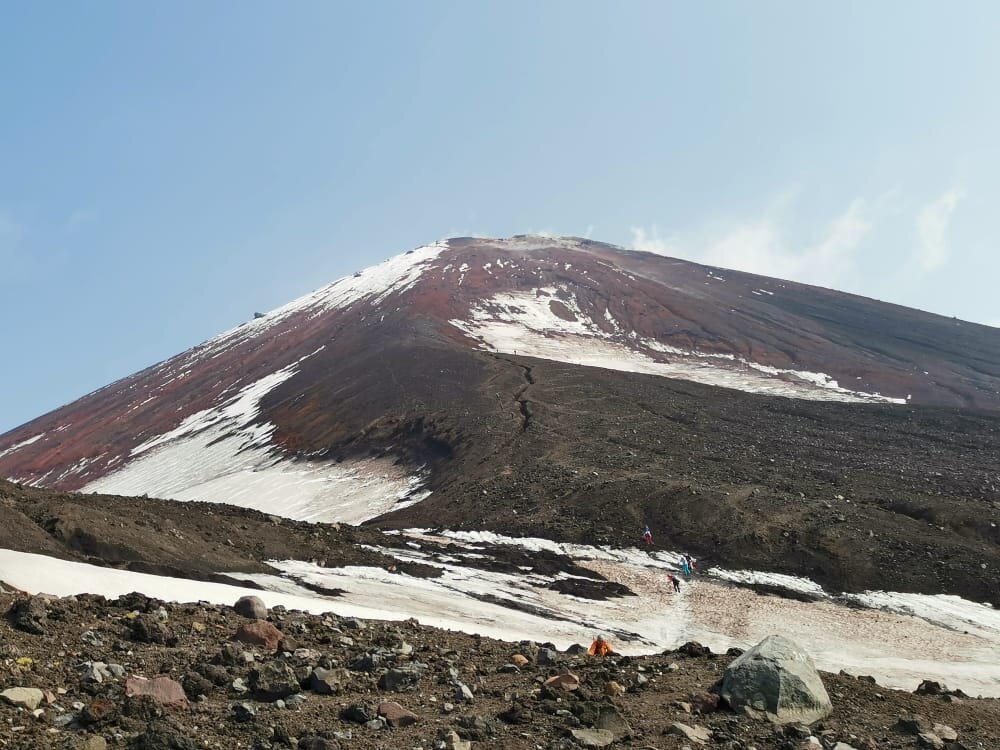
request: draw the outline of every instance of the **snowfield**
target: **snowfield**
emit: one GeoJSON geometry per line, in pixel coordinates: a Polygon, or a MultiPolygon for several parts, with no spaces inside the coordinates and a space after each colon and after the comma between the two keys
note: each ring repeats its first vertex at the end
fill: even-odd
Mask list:
{"type": "Polygon", "coordinates": [[[510,640],[552,641],[559,647],[588,642],[597,632],[608,634],[619,652],[636,654],[660,651],[694,639],[720,652],[731,646],[746,647],[773,633],[782,633],[803,645],[822,669],[872,675],[885,686],[911,690],[923,679],[934,679],[974,695],[1000,696],[1000,613],[989,607],[949,596],[921,596],[879,591],[845,597],[827,595],[815,584],[803,579],[749,571],[710,571],[682,584],[681,594],[674,594],[665,573],[676,568],[678,554],[560,544],[544,540],[507,538],[486,532],[431,533],[423,529],[405,532],[407,549],[377,548],[397,560],[420,562],[443,570],[439,578],[419,578],[374,567],[355,566],[328,568],[304,561],[271,561],[275,574],[229,574],[262,585],[265,590],[173,579],[0,550],[0,580],[28,591],[67,595],[86,592],[117,596],[134,590],[175,601],[204,600],[227,605],[248,592],[261,596],[268,605],[386,620],[416,618],[424,624],[510,640]],[[562,552],[612,581],[627,585],[636,595],[594,601],[560,593],[549,587],[554,580],[568,576],[500,573],[473,567],[469,561],[489,555],[486,543],[562,552]],[[811,602],[760,595],[732,584],[731,580],[754,580],[816,594],[821,599],[811,602]],[[446,555],[423,551],[423,541],[455,542],[459,549],[446,555]],[[316,595],[308,584],[345,591],[338,597],[316,595]]]}
{"type": "Polygon", "coordinates": [[[371,458],[333,463],[294,459],[270,443],[274,425],[260,420],[260,401],[266,394],[296,374],[300,361],[246,386],[221,405],[189,416],[175,429],[149,439],[132,450],[131,459],[121,467],[81,488],[85,492],[127,495],[148,495],[181,501],[223,502],[299,520],[358,523],[425,498],[428,493],[421,491],[421,477],[408,474],[389,458],[371,458]]]}
{"type": "Polygon", "coordinates": [[[471,310],[469,320],[452,319],[449,323],[478,342],[479,348],[510,354],[514,353],[569,363],[663,376],[756,393],[814,400],[857,402],[906,403],[908,399],[848,390],[827,374],[771,367],[731,355],[689,351],[625,333],[610,311],[605,309],[602,322],[593,319],[581,310],[574,294],[565,287],[541,287],[535,290],[494,295],[471,310]],[[557,315],[553,310],[553,303],[562,304],[564,316],[557,315]],[[572,321],[565,319],[565,311],[569,312],[572,321]]]}

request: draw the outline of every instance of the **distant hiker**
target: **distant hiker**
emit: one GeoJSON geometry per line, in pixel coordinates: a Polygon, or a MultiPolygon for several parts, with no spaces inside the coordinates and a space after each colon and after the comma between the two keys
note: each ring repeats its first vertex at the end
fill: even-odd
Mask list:
{"type": "Polygon", "coordinates": [[[681,561],[681,570],[685,578],[690,578],[691,574],[691,569],[686,557],[682,556],[681,561]]]}
{"type": "Polygon", "coordinates": [[[678,578],[672,574],[668,574],[668,580],[672,585],[673,589],[675,593],[680,593],[680,582],[678,578]]]}
{"type": "Polygon", "coordinates": [[[652,534],[650,529],[647,524],[644,529],[643,536],[644,541],[648,545],[652,545],[653,541],[652,534]]]}
{"type": "Polygon", "coordinates": [[[601,636],[597,635],[588,650],[588,656],[598,656],[603,657],[614,652],[610,643],[601,636]]]}
{"type": "Polygon", "coordinates": [[[695,572],[695,559],[690,556],[690,554],[685,553],[683,556],[687,563],[689,569],[692,574],[695,572]]]}

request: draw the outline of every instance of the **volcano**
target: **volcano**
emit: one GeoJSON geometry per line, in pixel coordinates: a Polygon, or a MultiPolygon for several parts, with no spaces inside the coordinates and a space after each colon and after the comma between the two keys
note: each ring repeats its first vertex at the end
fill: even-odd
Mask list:
{"type": "Polygon", "coordinates": [[[483,529],[597,543],[621,543],[649,523],[676,545],[725,562],[805,574],[846,591],[870,586],[888,571],[898,572],[901,590],[960,593],[982,600],[997,598],[1000,420],[1000,330],[813,286],[716,268],[576,238],[517,236],[506,239],[458,238],[423,246],[347,277],[0,436],[0,476],[35,487],[230,503],[300,520],[483,529]]]}

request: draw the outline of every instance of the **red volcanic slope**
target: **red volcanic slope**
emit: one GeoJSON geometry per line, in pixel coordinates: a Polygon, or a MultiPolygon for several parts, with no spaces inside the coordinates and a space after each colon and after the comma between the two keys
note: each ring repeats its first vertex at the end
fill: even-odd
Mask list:
{"type": "Polygon", "coordinates": [[[457,410],[483,409],[479,402],[462,403],[465,375],[449,385],[448,374],[470,367],[469,351],[487,349],[660,374],[797,397],[865,401],[898,400],[915,404],[995,410],[1000,406],[1000,330],[829,290],[706,266],[579,239],[520,236],[503,240],[459,238],[420,248],[342,280],[157,365],[122,379],[0,437],[0,476],[60,489],[78,489],[127,465],[140,454],[213,425],[224,431],[239,426],[242,445],[313,457],[331,455],[367,434],[359,419],[382,421],[392,416],[357,387],[357,378],[378,379],[386,393],[410,391],[405,357],[438,358],[457,410]],[[300,398],[323,408],[296,409],[300,398]]]}

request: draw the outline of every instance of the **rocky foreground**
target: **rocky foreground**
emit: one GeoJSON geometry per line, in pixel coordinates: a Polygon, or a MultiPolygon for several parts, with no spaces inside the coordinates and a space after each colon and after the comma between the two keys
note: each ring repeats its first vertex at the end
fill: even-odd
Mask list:
{"type": "Polygon", "coordinates": [[[969,698],[934,684],[923,684],[917,695],[885,689],[869,678],[823,673],[813,679],[809,660],[787,653],[783,668],[767,673],[768,659],[748,654],[727,672],[740,653],[717,655],[696,644],[649,657],[588,657],[581,646],[561,652],[544,643],[509,643],[422,626],[416,622],[374,622],[266,608],[256,599],[241,600],[236,607],[164,603],[135,593],[112,601],[92,595],[58,599],[0,590],[0,723],[0,747],[159,750],[235,748],[326,750],[412,748],[452,750],[498,748],[507,750],[600,747],[659,749],[697,748],[811,750],[878,750],[890,748],[1000,748],[1000,700],[969,698]],[[781,696],[773,690],[775,673],[782,679],[781,696]]]}

